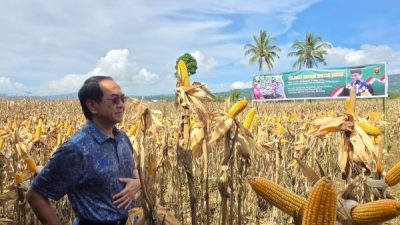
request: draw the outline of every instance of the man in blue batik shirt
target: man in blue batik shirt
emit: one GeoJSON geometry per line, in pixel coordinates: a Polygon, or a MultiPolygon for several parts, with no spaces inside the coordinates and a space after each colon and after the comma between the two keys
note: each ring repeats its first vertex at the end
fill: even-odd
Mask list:
{"type": "Polygon", "coordinates": [[[79,91],[79,99],[84,114],[88,123],[57,150],[33,182],[31,188],[27,193],[26,198],[34,212],[43,224],[54,225],[62,225],[48,199],[57,200],[67,194],[76,216],[73,225],[100,225],[125,224],[129,211],[134,205],[135,194],[140,190],[140,181],[134,171],[133,151],[129,139],[124,133],[114,126],[122,120],[125,107],[125,97],[119,86],[111,77],[103,76],[95,76],[86,80],[79,91]]]}

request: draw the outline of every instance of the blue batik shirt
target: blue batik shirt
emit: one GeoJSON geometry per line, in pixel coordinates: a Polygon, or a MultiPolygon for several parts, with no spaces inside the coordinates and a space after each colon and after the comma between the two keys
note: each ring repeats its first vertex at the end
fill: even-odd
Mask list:
{"type": "MultiPolygon", "coordinates": [[[[53,155],[39,174],[34,180],[32,186],[34,190],[47,197],[54,200],[58,200],[66,194],[77,217],[95,221],[115,221],[126,217],[129,209],[119,209],[113,203],[112,197],[124,188],[125,184],[119,181],[118,178],[133,178],[134,165],[132,152],[132,147],[128,138],[125,133],[115,128],[113,129],[115,140],[104,134],[93,122],[89,121],[86,125],[72,136],[69,141],[63,144],[53,155]]],[[[133,202],[131,207],[135,207],[133,202]]]]}

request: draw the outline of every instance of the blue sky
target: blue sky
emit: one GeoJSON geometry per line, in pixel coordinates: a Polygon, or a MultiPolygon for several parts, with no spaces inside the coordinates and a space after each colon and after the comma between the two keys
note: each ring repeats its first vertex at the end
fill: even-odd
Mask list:
{"type": "Polygon", "coordinates": [[[400,73],[400,5],[399,1],[289,0],[276,1],[254,0],[243,1],[229,0],[212,1],[208,0],[192,0],[189,6],[187,1],[153,1],[89,0],[85,1],[4,0],[0,2],[0,93],[11,95],[45,95],[75,93],[87,77],[101,74],[111,75],[121,85],[124,92],[130,95],[172,94],[175,86],[174,69],[176,59],[186,52],[190,53],[198,60],[198,71],[190,80],[206,83],[209,89],[214,92],[225,91],[234,88],[250,87],[253,75],[260,73],[256,64],[248,65],[248,56],[244,56],[243,46],[253,41],[253,35],[257,35],[261,29],[277,38],[276,44],[282,49],[272,71],[265,70],[261,73],[277,73],[291,71],[295,58],[287,57],[287,53],[291,51],[291,45],[294,40],[303,40],[307,32],[312,32],[333,45],[326,58],[327,67],[348,66],[387,62],[388,74],[400,73]]]}

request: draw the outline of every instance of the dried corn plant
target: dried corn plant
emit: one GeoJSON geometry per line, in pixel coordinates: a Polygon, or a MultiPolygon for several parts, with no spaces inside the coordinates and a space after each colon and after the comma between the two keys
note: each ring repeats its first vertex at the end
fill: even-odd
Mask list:
{"type": "MultiPolygon", "coordinates": [[[[225,147],[225,134],[217,141],[209,143],[218,127],[218,121],[230,122],[217,118],[228,114],[230,107],[221,103],[200,99],[208,94],[203,89],[204,85],[197,82],[186,85],[178,85],[176,89],[181,103],[189,110],[187,121],[189,133],[186,137],[189,142],[186,146],[191,153],[193,183],[196,200],[196,224],[221,224],[223,213],[221,209],[222,198],[219,189],[220,180],[227,180],[226,215],[227,224],[288,224],[299,223],[298,216],[294,220],[291,210],[287,213],[259,199],[248,183],[250,177],[260,176],[282,189],[282,193],[288,193],[298,199],[303,199],[302,208],[306,204],[316,183],[305,174],[299,163],[292,163],[294,159],[318,170],[319,164],[325,174],[316,171],[317,177],[329,176],[335,185],[337,196],[337,215],[350,214],[353,224],[372,224],[386,221],[387,224],[398,224],[400,220],[392,219],[398,215],[397,199],[383,199],[367,202],[374,199],[373,189],[382,196],[398,198],[399,166],[394,161],[399,144],[398,139],[400,124],[400,100],[388,100],[388,117],[384,122],[381,110],[381,101],[373,99],[365,100],[357,100],[353,120],[362,130],[362,118],[377,128],[387,127],[389,152],[378,150],[384,138],[371,135],[364,131],[373,143],[376,159],[383,158],[380,170],[373,154],[363,165],[358,163],[359,157],[353,157],[353,167],[360,168],[358,176],[354,176],[358,171],[349,170],[347,185],[339,179],[342,172],[338,164],[338,153],[343,150],[343,145],[339,143],[345,131],[332,132],[322,136],[315,136],[315,131],[318,127],[309,123],[318,119],[331,118],[339,118],[348,114],[342,110],[344,103],[340,100],[268,103],[259,104],[255,109],[248,106],[241,113],[237,114],[231,125],[229,138],[230,142],[229,149],[225,147]],[[227,153],[233,149],[226,166],[222,166],[227,153]],[[388,187],[383,192],[381,180],[388,187]],[[253,112],[252,123],[246,122],[253,112]],[[342,198],[344,193],[351,197],[342,198]],[[380,172],[381,179],[375,179],[380,172]]],[[[26,204],[22,208],[23,198],[17,192],[18,182],[29,185],[34,175],[31,157],[37,168],[45,164],[56,148],[70,137],[73,133],[85,124],[78,100],[10,99],[0,99],[0,119],[0,218],[10,223],[27,224],[40,224],[26,204]]],[[[157,223],[175,217],[180,224],[192,224],[190,192],[186,170],[179,155],[183,152],[176,151],[180,143],[184,139],[182,125],[184,113],[183,107],[175,108],[172,102],[165,101],[153,102],[131,100],[127,102],[125,119],[118,126],[127,133],[135,145],[135,158],[137,167],[139,161],[142,166],[143,180],[149,193],[150,203],[155,202],[151,210],[147,203],[149,219],[141,221],[157,223]],[[152,126],[144,126],[136,108],[136,103],[142,104],[151,114],[152,126]]],[[[54,204],[64,224],[72,224],[73,212],[67,200],[64,199],[54,204]]],[[[132,210],[132,215],[142,216],[145,212],[144,207],[132,210]]]]}
{"type": "Polygon", "coordinates": [[[158,157],[161,151],[161,146],[151,141],[154,137],[158,135],[157,129],[163,127],[162,123],[154,116],[148,105],[136,99],[131,99],[136,111],[135,121],[130,130],[131,138],[134,148],[139,176],[141,183],[141,190],[142,200],[139,204],[143,210],[135,209],[131,210],[130,215],[130,221],[134,221],[133,217],[142,214],[137,224],[158,225],[164,224],[167,225],[178,225],[180,224],[171,210],[159,204],[158,197],[152,193],[157,193],[158,185],[160,179],[157,172],[161,167],[162,163],[162,158],[158,157]]]}

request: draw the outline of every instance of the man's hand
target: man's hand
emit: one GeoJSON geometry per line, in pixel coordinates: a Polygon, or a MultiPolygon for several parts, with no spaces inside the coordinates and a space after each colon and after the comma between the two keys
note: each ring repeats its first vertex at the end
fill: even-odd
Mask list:
{"type": "Polygon", "coordinates": [[[118,208],[122,208],[123,207],[126,209],[130,206],[132,202],[135,198],[136,193],[140,190],[141,186],[140,181],[139,179],[125,178],[119,178],[120,183],[121,182],[126,184],[125,188],[115,195],[113,197],[113,202],[118,208]]]}

